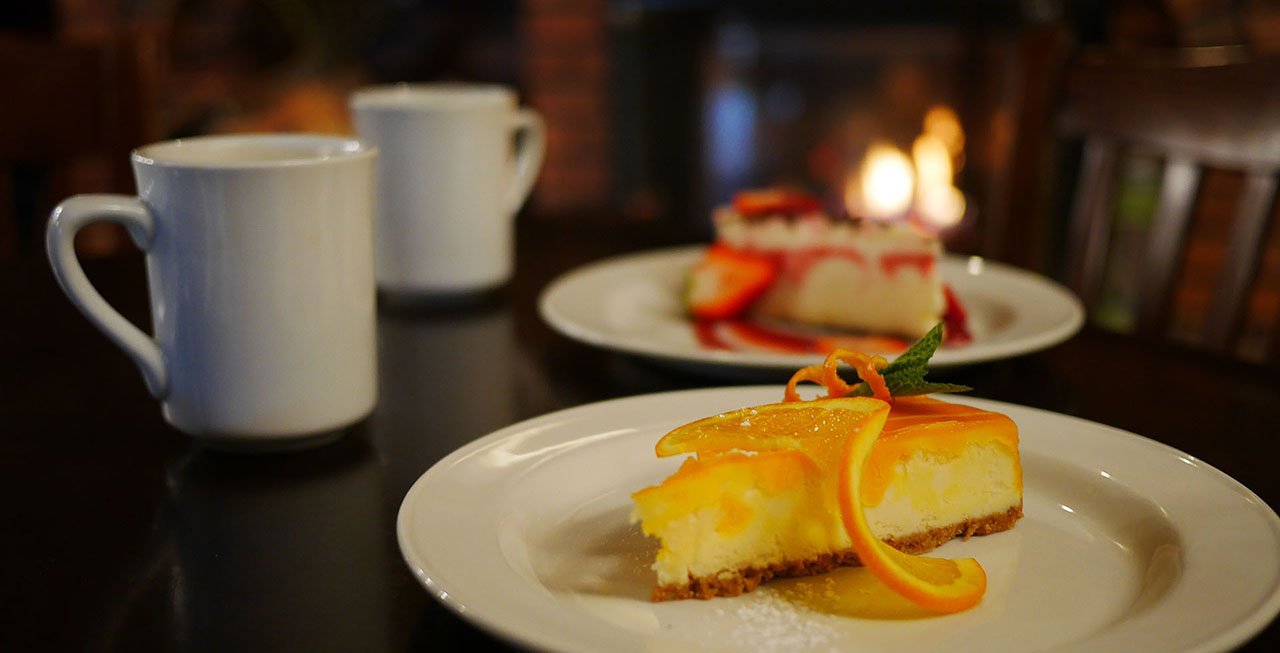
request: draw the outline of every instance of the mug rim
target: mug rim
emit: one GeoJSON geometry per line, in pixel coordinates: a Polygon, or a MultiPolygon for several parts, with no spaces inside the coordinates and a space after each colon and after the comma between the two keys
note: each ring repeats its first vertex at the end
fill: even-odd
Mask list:
{"type": "Polygon", "coordinates": [[[328,134],[304,133],[237,133],[233,134],[204,135],[165,140],[147,144],[133,149],[129,157],[133,163],[148,166],[181,169],[263,169],[308,166],[372,158],[377,154],[377,147],[356,137],[328,134]],[[297,148],[302,152],[295,156],[258,160],[213,159],[203,160],[172,157],[174,152],[190,148],[214,148],[231,146],[244,143],[253,143],[297,148]],[[309,145],[311,152],[304,151],[309,145]]]}
{"type": "Polygon", "coordinates": [[[386,111],[412,111],[426,109],[456,110],[489,107],[514,108],[517,104],[517,92],[512,88],[503,84],[472,82],[400,82],[391,84],[367,86],[357,89],[352,94],[349,102],[351,109],[386,111]]]}

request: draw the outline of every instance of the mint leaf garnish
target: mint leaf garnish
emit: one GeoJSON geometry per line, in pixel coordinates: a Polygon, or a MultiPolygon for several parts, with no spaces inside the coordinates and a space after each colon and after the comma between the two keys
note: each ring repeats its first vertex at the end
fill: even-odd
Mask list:
{"type": "MultiPolygon", "coordinates": [[[[964,392],[973,389],[967,386],[955,384],[930,382],[925,380],[928,362],[942,341],[942,323],[939,323],[881,371],[890,393],[894,397],[900,397],[938,393],[964,392]]],[[[871,396],[872,392],[867,383],[863,382],[854,386],[849,396],[871,396]]]]}

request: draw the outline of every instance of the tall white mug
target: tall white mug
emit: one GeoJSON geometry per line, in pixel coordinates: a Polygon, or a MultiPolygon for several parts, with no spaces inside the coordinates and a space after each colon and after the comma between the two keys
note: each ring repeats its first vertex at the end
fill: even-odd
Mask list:
{"type": "Polygon", "coordinates": [[[137,148],[131,158],[139,195],[78,195],[63,202],[52,212],[47,229],[47,248],[54,274],[71,301],[137,364],[170,425],[214,446],[243,449],[278,449],[311,446],[340,436],[343,428],[370,414],[376,399],[375,296],[372,235],[375,148],[358,140],[331,136],[262,134],[206,137],[169,141],[137,148]],[[89,283],[74,253],[73,240],[80,227],[100,219],[123,224],[146,256],[154,338],[118,314],[89,283]]]}
{"type": "Polygon", "coordinates": [[[512,276],[514,217],[533,187],[545,153],[545,124],[534,110],[518,106],[515,92],[503,86],[471,84],[401,84],[363,88],[352,95],[351,104],[359,137],[379,148],[377,171],[378,201],[375,222],[375,267],[378,286],[392,295],[447,295],[482,291],[502,285],[512,276]]]}

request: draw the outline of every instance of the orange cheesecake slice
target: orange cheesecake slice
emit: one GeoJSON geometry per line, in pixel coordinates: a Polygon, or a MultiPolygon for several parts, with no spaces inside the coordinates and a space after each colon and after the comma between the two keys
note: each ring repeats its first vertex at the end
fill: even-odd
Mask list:
{"type": "MultiPolygon", "coordinates": [[[[694,454],[667,480],[634,493],[633,517],[645,534],[660,539],[661,546],[652,567],[658,577],[652,600],[731,596],[750,591],[769,578],[815,574],[859,562],[841,518],[837,488],[839,450],[851,431],[849,423],[821,429],[813,427],[828,402],[839,402],[840,413],[853,420],[885,405],[881,400],[864,397],[846,397],[789,404],[788,417],[765,438],[745,436],[751,428],[749,410],[739,422],[719,420],[714,433],[675,447],[659,442],[659,454],[681,451],[694,454]],[[744,431],[736,436],[732,432],[735,422],[744,431]]],[[[956,537],[988,534],[1010,529],[1022,515],[1022,477],[1016,424],[1002,414],[921,396],[894,399],[884,429],[874,447],[860,486],[863,506],[874,534],[889,545],[908,553],[924,553],[956,537]]]]}

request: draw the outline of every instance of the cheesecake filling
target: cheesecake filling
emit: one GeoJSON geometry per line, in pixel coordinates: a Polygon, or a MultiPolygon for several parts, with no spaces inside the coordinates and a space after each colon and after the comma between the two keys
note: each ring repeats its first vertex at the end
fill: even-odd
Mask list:
{"type": "Polygon", "coordinates": [[[977,519],[1021,508],[1021,479],[1018,467],[1012,463],[1017,457],[1000,441],[989,441],[967,447],[963,455],[954,456],[923,450],[916,451],[895,464],[895,480],[887,486],[878,504],[870,506],[863,502],[873,532],[883,540],[908,537],[919,532],[933,530],[963,521],[977,519]]]}
{"type": "Polygon", "coordinates": [[[661,538],[662,544],[653,566],[660,585],[688,585],[693,578],[710,577],[745,566],[766,566],[792,559],[813,557],[852,546],[840,522],[839,508],[816,464],[808,455],[795,451],[772,451],[751,455],[732,453],[704,460],[691,458],[665,483],[636,493],[632,521],[639,521],[645,534],[661,538]]]}

